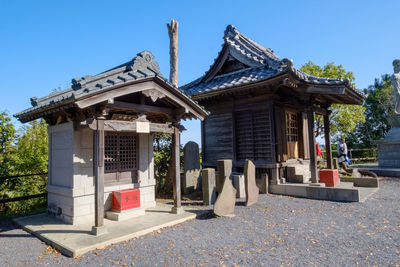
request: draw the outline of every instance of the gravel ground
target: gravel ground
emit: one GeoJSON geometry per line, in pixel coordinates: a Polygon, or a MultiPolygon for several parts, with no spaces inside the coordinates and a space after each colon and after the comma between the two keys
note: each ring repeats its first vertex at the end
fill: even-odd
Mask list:
{"type": "Polygon", "coordinates": [[[219,265],[234,266],[280,266],[303,266],[307,265],[328,266],[400,266],[400,211],[399,207],[400,193],[400,179],[383,179],[381,183],[381,189],[364,203],[340,203],[270,195],[260,195],[259,203],[248,208],[238,202],[235,210],[236,216],[231,218],[206,216],[135,239],[91,252],[74,259],[63,256],[32,236],[6,222],[0,222],[0,266],[70,265],[105,266],[118,265],[127,266],[215,266],[219,265]]]}

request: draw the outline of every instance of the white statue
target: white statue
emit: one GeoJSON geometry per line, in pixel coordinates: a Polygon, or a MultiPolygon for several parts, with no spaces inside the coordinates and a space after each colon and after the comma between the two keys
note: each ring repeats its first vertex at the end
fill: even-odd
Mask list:
{"type": "Polygon", "coordinates": [[[400,59],[395,59],[393,62],[394,73],[391,78],[392,79],[392,83],[394,87],[393,95],[394,105],[394,113],[400,115],[400,71],[400,59]]]}

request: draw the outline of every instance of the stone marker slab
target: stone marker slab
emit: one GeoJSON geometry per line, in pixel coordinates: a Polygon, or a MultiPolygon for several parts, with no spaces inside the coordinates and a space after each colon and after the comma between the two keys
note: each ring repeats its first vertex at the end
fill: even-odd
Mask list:
{"type": "Polygon", "coordinates": [[[226,177],[225,177],[221,192],[218,196],[214,206],[214,213],[219,216],[230,216],[233,214],[236,201],[236,190],[233,186],[229,176],[228,176],[226,177]]]}
{"type": "Polygon", "coordinates": [[[202,181],[203,205],[212,205],[215,203],[216,199],[216,189],[215,170],[212,168],[206,168],[201,171],[202,181]]]}
{"type": "Polygon", "coordinates": [[[233,181],[233,185],[237,192],[236,197],[239,198],[244,198],[246,197],[244,175],[242,174],[234,174],[232,175],[233,181]]]}
{"type": "Polygon", "coordinates": [[[184,173],[182,181],[182,189],[184,194],[188,194],[199,189],[201,185],[200,178],[200,160],[199,147],[197,143],[191,141],[186,143],[183,149],[184,155],[184,173]]]}
{"type": "Polygon", "coordinates": [[[216,185],[216,189],[218,194],[221,193],[225,178],[226,177],[230,178],[230,177],[232,173],[232,160],[230,159],[223,159],[217,161],[217,170],[216,185]]]}
{"type": "Polygon", "coordinates": [[[245,180],[246,196],[246,206],[250,206],[258,202],[259,190],[259,189],[256,184],[256,171],[254,163],[250,160],[246,160],[245,162],[244,171],[245,180]]]}
{"type": "Polygon", "coordinates": [[[265,173],[261,175],[261,179],[256,179],[257,186],[259,187],[260,193],[261,194],[268,194],[268,178],[269,180],[268,174],[265,173]]]}

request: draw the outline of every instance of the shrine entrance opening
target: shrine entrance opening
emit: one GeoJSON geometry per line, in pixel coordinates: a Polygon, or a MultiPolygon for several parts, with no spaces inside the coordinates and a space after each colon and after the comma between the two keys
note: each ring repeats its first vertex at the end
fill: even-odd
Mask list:
{"type": "Polygon", "coordinates": [[[298,117],[298,113],[297,113],[290,111],[285,111],[286,125],[286,139],[287,143],[288,157],[289,159],[294,158],[298,158],[299,156],[299,128],[298,117]]]}

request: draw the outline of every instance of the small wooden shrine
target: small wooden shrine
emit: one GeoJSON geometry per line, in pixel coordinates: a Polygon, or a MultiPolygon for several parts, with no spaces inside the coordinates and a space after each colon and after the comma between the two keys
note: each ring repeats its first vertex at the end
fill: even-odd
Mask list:
{"type": "Polygon", "coordinates": [[[296,182],[318,182],[317,176],[314,130],[314,113],[324,115],[325,138],[328,160],[328,168],[332,168],[332,160],[330,148],[329,119],[329,107],[334,103],[361,105],[365,96],[353,87],[348,80],[322,78],[309,75],[294,68],[291,59],[281,59],[270,49],[264,47],[242,34],[230,24],[226,29],[222,48],[211,67],[204,75],[181,88],[188,95],[211,113],[202,123],[202,147],[204,167],[215,167],[218,159],[233,159],[233,168],[237,171],[242,171],[246,159],[250,159],[256,164],[258,176],[263,173],[268,173],[271,183],[279,183],[283,177],[296,182]],[[296,173],[287,170],[289,165],[299,165],[303,170],[296,173]]]}
{"type": "Polygon", "coordinates": [[[162,77],[157,63],[150,52],[144,51],[128,62],[97,75],[73,79],[71,88],[59,92],[55,92],[44,98],[31,98],[32,107],[15,115],[23,123],[43,117],[48,124],[49,144],[48,204],[49,212],[74,225],[93,223],[97,226],[102,226],[105,212],[111,209],[111,192],[118,190],[136,188],[140,190],[140,208],[155,207],[155,189],[153,147],[153,137],[155,133],[168,133],[173,135],[173,156],[175,172],[174,187],[174,205],[173,212],[178,213],[181,209],[179,144],[181,128],[179,123],[181,119],[196,118],[203,120],[207,113],[201,107],[162,77]]]}

